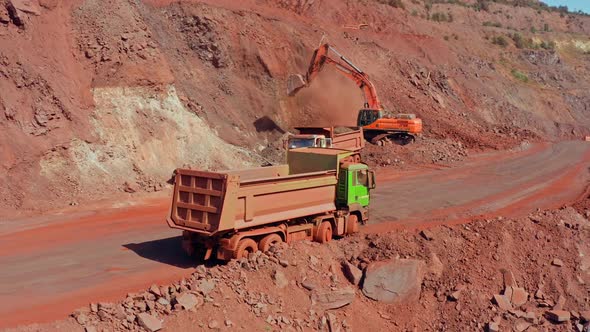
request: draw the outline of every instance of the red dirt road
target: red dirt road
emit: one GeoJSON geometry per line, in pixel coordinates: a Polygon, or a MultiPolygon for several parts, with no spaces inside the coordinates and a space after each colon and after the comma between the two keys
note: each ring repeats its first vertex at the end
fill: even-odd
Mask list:
{"type": "Polygon", "coordinates": [[[537,208],[556,208],[580,198],[589,184],[590,144],[572,141],[559,143],[554,145],[538,145],[522,152],[481,155],[476,159],[457,168],[435,171],[406,178],[399,177],[392,182],[378,183],[378,189],[372,193],[372,207],[370,226],[364,228],[364,232],[377,232],[400,228],[415,228],[428,227],[437,224],[447,224],[464,222],[474,217],[511,216],[526,214],[537,208]]]}
{"type": "MultiPolygon", "coordinates": [[[[145,288],[153,283],[165,283],[189,274],[192,263],[180,250],[177,231],[169,229],[163,220],[168,207],[168,198],[157,198],[132,207],[102,209],[84,212],[70,212],[17,220],[3,220],[0,224],[0,328],[35,322],[44,322],[62,318],[75,309],[94,301],[105,301],[119,299],[127,293],[145,288]]],[[[529,212],[534,209],[553,207],[575,200],[583,193],[589,180],[590,144],[583,142],[564,142],[554,145],[539,145],[522,152],[480,155],[461,167],[408,173],[380,173],[378,187],[373,194],[371,224],[364,228],[363,232],[379,232],[402,227],[427,227],[434,224],[464,222],[475,216],[509,215],[529,212]]]]}

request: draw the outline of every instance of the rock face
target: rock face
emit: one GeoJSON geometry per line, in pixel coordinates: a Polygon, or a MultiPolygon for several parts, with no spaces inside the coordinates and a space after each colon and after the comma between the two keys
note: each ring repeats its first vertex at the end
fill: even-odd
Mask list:
{"type": "Polygon", "coordinates": [[[153,332],[157,331],[161,329],[162,329],[162,322],[157,318],[149,314],[145,313],[141,313],[137,315],[138,324],[148,331],[153,332]]]}
{"type": "Polygon", "coordinates": [[[563,261],[560,259],[556,258],[552,260],[551,264],[558,267],[562,267],[563,265],[563,261]]]}
{"type": "Polygon", "coordinates": [[[514,306],[519,307],[523,305],[527,302],[528,298],[528,294],[525,289],[518,287],[513,287],[512,290],[512,294],[511,301],[514,306]]]}
{"type": "Polygon", "coordinates": [[[546,313],[547,318],[552,321],[558,323],[569,321],[571,317],[570,312],[562,310],[551,310],[546,313]]]}
{"type": "Polygon", "coordinates": [[[213,291],[215,287],[215,283],[213,280],[203,279],[199,281],[197,285],[197,288],[202,294],[206,296],[207,295],[212,291],[213,291]]]}
{"type": "Polygon", "coordinates": [[[355,292],[353,288],[349,287],[341,289],[332,291],[317,291],[313,292],[311,297],[312,301],[312,304],[318,305],[326,309],[336,309],[344,306],[349,304],[353,301],[355,296],[355,292]]]}
{"type": "Polygon", "coordinates": [[[407,301],[416,301],[419,299],[425,264],[422,260],[402,259],[395,259],[388,261],[373,263],[368,266],[366,270],[362,291],[364,295],[374,300],[389,303],[399,303],[407,301]]]}
{"type": "Polygon", "coordinates": [[[285,288],[287,285],[288,287],[289,282],[284,273],[280,271],[276,270],[275,270],[272,276],[273,280],[275,284],[278,288],[285,288]]]}
{"type": "Polygon", "coordinates": [[[359,284],[361,280],[363,275],[362,271],[352,264],[346,261],[342,263],[342,268],[344,273],[346,277],[352,284],[357,285],[359,284]]]}
{"type": "Polygon", "coordinates": [[[287,86],[287,91],[289,95],[293,95],[299,90],[305,86],[306,86],[306,82],[302,75],[291,75],[288,77],[287,86]]]}
{"type": "Polygon", "coordinates": [[[503,295],[495,294],[493,298],[495,303],[497,304],[500,309],[504,310],[508,310],[512,309],[512,305],[509,298],[505,295],[503,295]]]}
{"type": "Polygon", "coordinates": [[[194,294],[188,293],[183,293],[176,297],[176,299],[177,303],[181,305],[184,309],[189,310],[195,307],[198,303],[198,299],[194,294]]]}

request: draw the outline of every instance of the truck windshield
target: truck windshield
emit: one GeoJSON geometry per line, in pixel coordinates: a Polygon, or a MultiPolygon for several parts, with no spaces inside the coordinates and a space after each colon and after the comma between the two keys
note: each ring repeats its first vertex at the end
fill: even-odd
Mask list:
{"type": "Polygon", "coordinates": [[[301,148],[308,147],[313,147],[315,146],[314,141],[315,143],[315,139],[311,138],[312,139],[289,139],[288,145],[289,149],[301,148]]]}
{"type": "Polygon", "coordinates": [[[368,174],[367,170],[358,170],[356,173],[356,185],[361,185],[368,186],[368,174]]]}

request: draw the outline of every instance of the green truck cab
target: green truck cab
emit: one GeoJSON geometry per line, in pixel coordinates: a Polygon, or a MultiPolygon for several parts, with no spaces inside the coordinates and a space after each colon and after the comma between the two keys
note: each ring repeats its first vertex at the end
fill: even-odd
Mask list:
{"type": "Polygon", "coordinates": [[[352,164],[348,163],[344,163],[341,167],[337,187],[337,206],[346,206],[359,205],[362,207],[367,207],[370,203],[370,196],[369,191],[376,188],[374,172],[369,170],[367,164],[356,163],[352,164]]]}
{"type": "Polygon", "coordinates": [[[328,148],[301,148],[289,150],[287,154],[287,162],[291,173],[302,173],[323,170],[336,170],[335,201],[335,207],[340,211],[346,211],[355,218],[361,223],[365,223],[368,219],[368,214],[370,202],[370,191],[376,187],[375,174],[366,164],[362,163],[358,152],[340,149],[328,148]]]}

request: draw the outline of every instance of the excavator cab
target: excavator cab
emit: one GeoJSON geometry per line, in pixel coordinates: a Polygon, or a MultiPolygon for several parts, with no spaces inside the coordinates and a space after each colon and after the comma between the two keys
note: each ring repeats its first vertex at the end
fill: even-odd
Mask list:
{"type": "Polygon", "coordinates": [[[382,110],[370,109],[361,109],[358,114],[357,125],[357,126],[362,127],[367,126],[371,124],[379,119],[383,117],[383,112],[382,110]]]}

